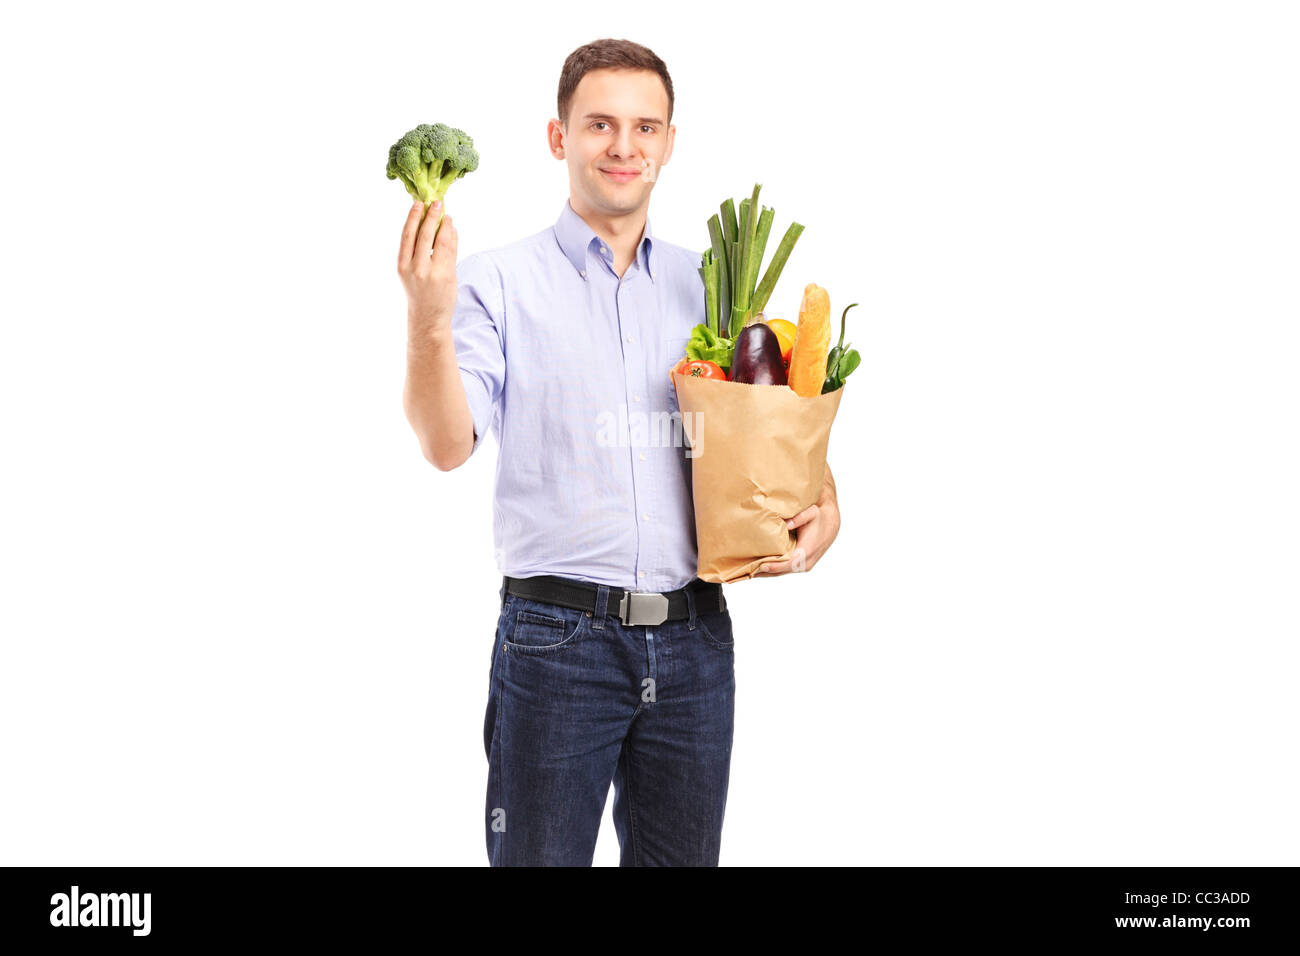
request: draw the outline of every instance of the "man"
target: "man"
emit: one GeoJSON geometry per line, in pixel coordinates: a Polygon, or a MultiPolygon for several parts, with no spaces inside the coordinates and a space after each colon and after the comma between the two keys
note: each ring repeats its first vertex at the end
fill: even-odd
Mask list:
{"type": "MultiPolygon", "coordinates": [[[[611,779],[615,788],[614,816],[623,865],[717,865],[732,745],[734,679],[732,626],[721,586],[697,579],[689,458],[682,442],[663,442],[660,424],[678,410],[668,370],[681,358],[692,327],[706,319],[698,253],[652,237],[648,216],[649,195],[674,146],[672,83],[664,63],[649,49],[628,41],[600,40],[573,51],[561,71],[557,118],[547,125],[551,155],[568,163],[570,194],[555,224],[513,245],[469,256],[456,268],[457,239],[452,217],[444,216],[434,242],[435,206],[420,227],[421,205],[413,205],[402,238],[398,269],[408,294],[408,367],[404,405],[425,457],[441,471],[460,466],[494,429],[500,445],[493,505],[497,565],[504,575],[484,732],[489,768],[485,836],[492,865],[590,865],[611,779]]],[[[838,512],[829,469],[822,500],[792,519],[803,554],[767,569],[773,575],[813,566],[838,532],[838,512]]]]}

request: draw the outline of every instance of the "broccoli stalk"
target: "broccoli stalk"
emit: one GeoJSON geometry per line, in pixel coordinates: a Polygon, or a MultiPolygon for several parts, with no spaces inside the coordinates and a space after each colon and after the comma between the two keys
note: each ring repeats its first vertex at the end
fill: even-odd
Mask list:
{"type": "MultiPolygon", "coordinates": [[[[424,204],[426,213],[431,203],[442,200],[449,186],[456,180],[477,169],[479,161],[479,155],[470,136],[461,130],[440,124],[422,124],[405,134],[389,151],[386,173],[388,179],[400,179],[409,193],[424,204]]],[[[439,223],[445,204],[439,215],[439,223]]]]}

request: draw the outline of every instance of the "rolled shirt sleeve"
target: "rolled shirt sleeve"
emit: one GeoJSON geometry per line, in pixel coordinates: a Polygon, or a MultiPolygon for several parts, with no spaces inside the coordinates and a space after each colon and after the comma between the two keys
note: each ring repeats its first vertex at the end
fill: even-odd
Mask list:
{"type": "Polygon", "coordinates": [[[504,341],[503,337],[504,299],[500,273],[486,253],[477,253],[466,258],[457,266],[458,288],[457,304],[452,322],[453,343],[474,426],[474,443],[471,454],[479,447],[494,421],[504,386],[505,370],[504,341]]]}

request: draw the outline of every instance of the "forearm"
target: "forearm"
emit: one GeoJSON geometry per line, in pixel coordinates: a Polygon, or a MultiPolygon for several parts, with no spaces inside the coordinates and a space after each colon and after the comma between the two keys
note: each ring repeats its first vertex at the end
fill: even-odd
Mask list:
{"type": "Polygon", "coordinates": [[[830,505],[838,508],[838,503],[835,483],[828,462],[826,466],[824,480],[822,489],[818,504],[822,506],[830,505]]]}
{"type": "Polygon", "coordinates": [[[403,398],[404,409],[409,423],[418,437],[424,457],[440,470],[449,470],[463,464],[473,450],[474,426],[459,368],[450,330],[434,333],[413,331],[408,338],[406,375],[403,398]]]}

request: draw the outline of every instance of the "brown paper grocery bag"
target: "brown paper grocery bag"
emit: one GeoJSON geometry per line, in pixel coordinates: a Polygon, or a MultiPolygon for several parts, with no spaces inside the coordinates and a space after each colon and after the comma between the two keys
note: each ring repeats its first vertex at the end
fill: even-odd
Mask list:
{"type": "Polygon", "coordinates": [[[787,528],[784,521],[818,501],[824,481],[829,434],[844,388],[812,397],[801,397],[786,386],[754,385],[670,373],[676,392],[691,464],[698,551],[698,576],[705,581],[724,583],[753,577],[761,564],[791,559],[797,542],[796,532],[787,528]]]}

